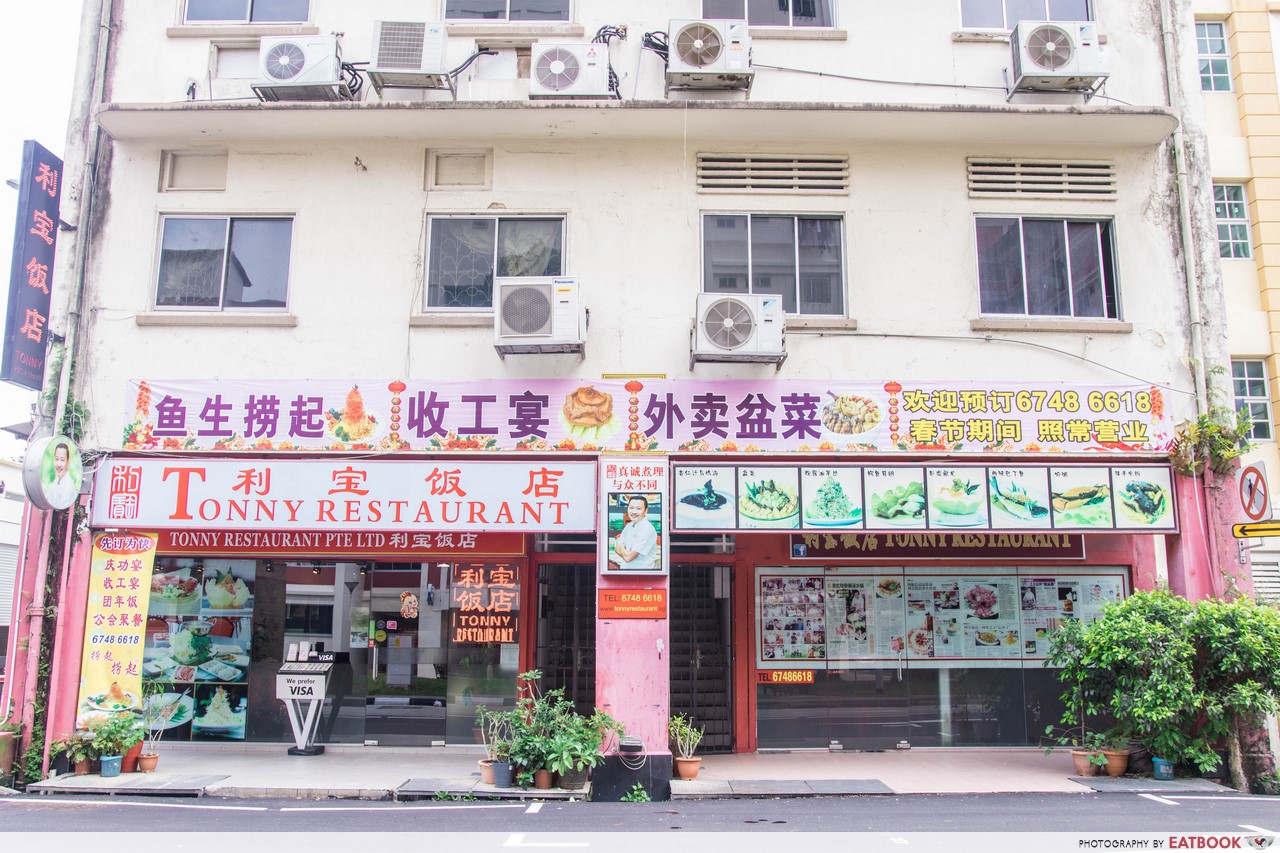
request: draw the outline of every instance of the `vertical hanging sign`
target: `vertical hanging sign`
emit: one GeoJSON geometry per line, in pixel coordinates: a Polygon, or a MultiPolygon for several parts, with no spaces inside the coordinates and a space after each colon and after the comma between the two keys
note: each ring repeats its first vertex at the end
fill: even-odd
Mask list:
{"type": "Polygon", "coordinates": [[[122,712],[141,711],[144,640],[157,538],[154,533],[98,533],[94,538],[76,724],[77,729],[92,728],[94,724],[122,712]]]}
{"type": "Polygon", "coordinates": [[[61,191],[63,162],[38,143],[28,139],[24,144],[12,260],[3,356],[0,366],[0,379],[29,389],[40,390],[43,384],[48,333],[47,326],[50,308],[61,191]]]}
{"type": "Polygon", "coordinates": [[[667,574],[669,538],[664,504],[668,488],[669,464],[666,456],[606,457],[601,462],[602,482],[600,492],[604,498],[601,523],[603,531],[600,561],[602,573],[606,575],[639,574],[667,574]]]}

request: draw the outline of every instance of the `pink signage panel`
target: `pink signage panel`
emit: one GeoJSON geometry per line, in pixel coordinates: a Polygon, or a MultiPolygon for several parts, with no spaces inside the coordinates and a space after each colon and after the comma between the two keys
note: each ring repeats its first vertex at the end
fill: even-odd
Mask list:
{"type": "Polygon", "coordinates": [[[233,528],[244,530],[394,531],[407,539],[415,533],[439,530],[489,532],[582,532],[596,529],[596,462],[564,460],[513,462],[399,460],[395,461],[280,459],[115,459],[105,462],[95,481],[92,523],[95,527],[201,530],[233,528]]]}
{"type": "Polygon", "coordinates": [[[1099,451],[1149,453],[1167,451],[1174,433],[1160,388],[1142,385],[1073,385],[1052,381],[1037,383],[881,380],[644,380],[530,379],[526,380],[194,381],[134,380],[130,386],[122,447],[129,450],[241,451],[356,450],[473,451],[856,452],[1006,453],[1099,451]]]}

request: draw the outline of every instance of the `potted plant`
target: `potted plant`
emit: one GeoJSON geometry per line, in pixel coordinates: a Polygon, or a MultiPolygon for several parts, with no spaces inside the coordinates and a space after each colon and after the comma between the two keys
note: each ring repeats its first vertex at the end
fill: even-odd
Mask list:
{"type": "Polygon", "coordinates": [[[118,776],[121,771],[121,765],[124,753],[131,747],[142,740],[142,731],[136,724],[136,716],[131,713],[120,713],[110,717],[98,725],[92,732],[94,749],[98,754],[101,764],[101,774],[104,778],[118,776]]]}
{"type": "Polygon", "coordinates": [[[695,757],[694,753],[704,734],[703,729],[694,726],[691,720],[682,715],[674,715],[669,718],[669,737],[676,754],[674,760],[678,778],[682,780],[692,780],[696,778],[700,769],[701,757],[695,757]]]}
{"type": "Polygon", "coordinates": [[[1056,747],[1070,747],[1076,776],[1092,777],[1107,763],[1098,734],[1087,726],[1087,715],[1097,711],[1097,704],[1093,697],[1083,641],[1083,628],[1079,620],[1069,619],[1064,621],[1060,629],[1051,636],[1045,666],[1060,666],[1056,675],[1066,688],[1061,697],[1064,708],[1058,726],[1046,726],[1044,733],[1048,741],[1044,748],[1045,755],[1051,755],[1056,747]]]}
{"type": "Polygon", "coordinates": [[[518,698],[512,718],[513,740],[512,762],[519,767],[515,775],[520,784],[532,783],[537,788],[551,788],[552,775],[547,766],[550,742],[577,716],[574,705],[565,698],[563,687],[543,692],[537,684],[542,675],[538,669],[519,674],[518,698]]]}
{"type": "Polygon", "coordinates": [[[604,711],[598,709],[588,718],[576,713],[565,718],[564,727],[546,744],[546,760],[548,769],[558,774],[558,786],[569,791],[584,788],[590,769],[602,763],[604,759],[601,748],[607,738],[622,733],[624,727],[604,711]]]}
{"type": "Polygon", "coordinates": [[[0,722],[0,778],[7,777],[12,772],[17,745],[22,728],[21,722],[16,721],[0,722]]]}
{"type": "Polygon", "coordinates": [[[67,737],[57,741],[52,745],[53,750],[65,755],[73,767],[75,776],[88,775],[90,771],[92,761],[98,757],[94,744],[94,736],[86,732],[75,732],[67,737]]]}
{"type": "Polygon", "coordinates": [[[143,772],[154,772],[158,763],[158,746],[166,729],[171,725],[182,720],[188,712],[182,701],[184,694],[177,694],[178,698],[171,702],[164,702],[165,698],[175,694],[167,694],[159,685],[151,684],[145,692],[142,719],[144,734],[144,746],[138,758],[138,771],[143,772]]]}
{"type": "Polygon", "coordinates": [[[514,747],[514,711],[492,711],[481,705],[477,717],[477,723],[481,730],[486,757],[480,761],[482,783],[490,784],[500,788],[509,788],[512,784],[512,755],[514,747]]]}

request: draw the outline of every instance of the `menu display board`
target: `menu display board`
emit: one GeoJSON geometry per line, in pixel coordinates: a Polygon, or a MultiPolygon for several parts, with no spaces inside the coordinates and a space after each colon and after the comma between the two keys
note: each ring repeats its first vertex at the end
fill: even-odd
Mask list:
{"type": "Polygon", "coordinates": [[[925,530],[990,531],[1164,532],[1177,530],[1171,467],[1163,465],[1088,466],[970,465],[919,466],[793,465],[695,465],[673,464],[673,530],[719,530],[796,529],[833,532],[925,530]]]}
{"type": "Polygon", "coordinates": [[[153,701],[162,704],[169,712],[161,717],[167,739],[244,740],[248,701],[248,679],[256,561],[166,559],[158,560],[151,578],[151,594],[143,654],[142,678],[152,684],[153,701]]]}
{"type": "Polygon", "coordinates": [[[824,572],[797,568],[757,569],[759,621],[757,666],[764,668],[795,666],[800,661],[822,661],[824,667],[902,665],[912,662],[941,666],[971,666],[978,662],[1000,662],[1007,666],[1045,658],[1048,636],[1067,619],[1096,620],[1107,603],[1121,600],[1127,593],[1126,571],[1117,567],[1075,569],[1071,573],[1048,575],[1043,568],[997,569],[987,573],[970,569],[930,569],[831,569],[824,572]]]}

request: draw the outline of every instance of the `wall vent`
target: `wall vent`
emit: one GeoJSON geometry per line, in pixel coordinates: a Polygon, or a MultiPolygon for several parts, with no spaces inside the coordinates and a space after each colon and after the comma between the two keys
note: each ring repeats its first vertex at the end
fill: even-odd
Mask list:
{"type": "Polygon", "coordinates": [[[968,158],[968,185],[970,197],[1071,198],[1109,200],[1116,198],[1116,176],[1114,163],[1094,161],[1011,160],[990,158],[968,158]]]}
{"type": "Polygon", "coordinates": [[[763,155],[699,154],[697,160],[697,184],[699,192],[739,192],[793,194],[847,194],[849,190],[849,163],[846,155],[763,155]]]}

